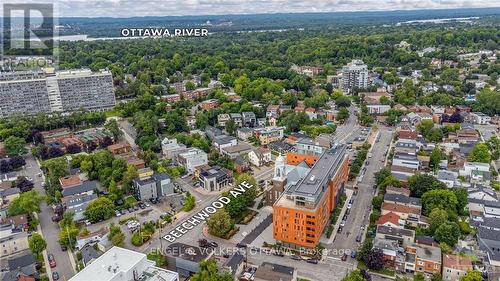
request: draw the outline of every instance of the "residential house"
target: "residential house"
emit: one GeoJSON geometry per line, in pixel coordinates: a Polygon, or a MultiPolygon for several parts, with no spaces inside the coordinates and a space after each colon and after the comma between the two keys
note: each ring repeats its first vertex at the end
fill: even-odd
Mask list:
{"type": "Polygon", "coordinates": [[[161,143],[162,151],[163,156],[167,159],[172,160],[176,160],[177,156],[181,153],[186,151],[187,147],[183,144],[179,144],[175,138],[172,139],[164,138],[161,143]]]}
{"type": "Polygon", "coordinates": [[[257,167],[260,167],[270,162],[271,162],[271,150],[266,148],[258,147],[260,148],[255,149],[248,153],[248,158],[251,164],[252,164],[257,167]]]}
{"type": "Polygon", "coordinates": [[[230,118],[235,124],[238,128],[243,127],[243,117],[241,113],[230,113],[230,118]]]}
{"type": "Polygon", "coordinates": [[[197,148],[191,148],[185,152],[180,153],[177,158],[178,163],[184,166],[186,169],[188,173],[193,173],[196,167],[197,167],[208,164],[208,158],[207,153],[197,148]]]}
{"type": "Polygon", "coordinates": [[[479,249],[485,253],[485,258],[489,263],[490,265],[495,266],[500,266],[500,236],[498,235],[499,231],[497,228],[497,230],[483,226],[480,226],[476,235],[478,244],[479,245],[479,249]]]}
{"type": "Polygon", "coordinates": [[[296,270],[292,267],[276,264],[265,262],[263,262],[257,269],[254,275],[254,281],[297,281],[297,274],[296,270]]]}
{"type": "MultiPolygon", "coordinates": [[[[415,272],[420,272],[420,273],[432,275],[436,273],[441,273],[441,259],[442,261],[441,253],[441,249],[438,247],[434,247],[414,244],[406,247],[406,252],[410,253],[415,255],[415,259],[414,264],[415,272]]],[[[407,264],[411,262],[406,261],[407,264]]]]}
{"type": "Polygon", "coordinates": [[[406,206],[418,209],[421,209],[422,206],[419,198],[411,197],[399,194],[387,193],[384,196],[384,202],[392,203],[406,206]]]}
{"type": "Polygon", "coordinates": [[[483,125],[490,124],[491,120],[491,117],[481,112],[471,112],[472,117],[473,117],[475,122],[473,123],[483,125]]]}
{"type": "Polygon", "coordinates": [[[473,270],[472,264],[470,258],[463,256],[447,254],[443,254],[442,261],[442,276],[443,280],[458,281],[464,276],[466,275],[468,270],[473,270]]]}
{"type": "Polygon", "coordinates": [[[227,259],[223,265],[223,269],[230,273],[233,276],[235,276],[235,281],[236,279],[237,281],[236,276],[238,276],[243,272],[245,263],[244,264],[245,259],[244,255],[238,252],[236,252],[227,259]]]}
{"type": "Polygon", "coordinates": [[[377,238],[393,240],[398,242],[400,246],[404,247],[410,245],[414,242],[415,234],[413,230],[396,227],[394,228],[390,226],[380,225],[377,226],[376,236],[377,238]]]}
{"type": "Polygon", "coordinates": [[[107,227],[103,227],[98,230],[87,234],[88,235],[77,235],[76,240],[75,249],[80,250],[87,245],[93,245],[97,243],[105,244],[109,243],[108,237],[109,233],[109,229],[107,227]]]}
{"type": "Polygon", "coordinates": [[[442,182],[449,188],[453,188],[458,182],[458,173],[456,172],[445,170],[439,170],[437,175],[437,179],[442,182]]]}
{"type": "Polygon", "coordinates": [[[225,135],[221,135],[216,137],[215,138],[213,141],[213,146],[220,152],[221,152],[223,148],[227,148],[232,146],[236,146],[238,143],[238,141],[236,137],[225,135]]]}
{"type": "Polygon", "coordinates": [[[37,270],[37,262],[33,254],[28,250],[26,250],[11,256],[3,260],[5,265],[0,271],[0,280],[5,281],[32,281],[39,280],[40,276],[37,270]]]}
{"type": "Polygon", "coordinates": [[[128,144],[116,143],[118,144],[113,144],[107,147],[107,150],[111,152],[113,155],[117,155],[125,153],[131,152],[131,148],[129,144],[128,144]]]}
{"type": "Polygon", "coordinates": [[[152,175],[148,174],[145,176],[134,179],[133,181],[134,197],[138,200],[148,200],[154,198],[161,198],[170,195],[174,193],[174,188],[173,183],[167,173],[158,173],[152,175]]]}
{"type": "Polygon", "coordinates": [[[282,140],[284,136],[284,127],[265,127],[267,128],[263,128],[257,129],[255,130],[255,134],[258,140],[260,141],[261,145],[266,145],[273,142],[282,140]]]}
{"type": "Polygon", "coordinates": [[[400,219],[399,215],[396,214],[392,212],[390,212],[386,214],[379,217],[375,224],[378,225],[376,226],[381,225],[394,228],[404,228],[405,222],[405,221],[400,219]]]}
{"type": "Polygon", "coordinates": [[[4,259],[6,257],[23,251],[29,249],[28,238],[28,233],[24,231],[20,231],[12,228],[13,226],[10,224],[7,224],[0,226],[0,258],[4,259]]]}
{"type": "Polygon", "coordinates": [[[220,150],[221,154],[226,156],[230,158],[230,159],[234,159],[241,155],[245,155],[252,151],[253,147],[250,145],[246,143],[243,142],[233,146],[224,147],[220,150]]]}
{"type": "Polygon", "coordinates": [[[237,136],[239,139],[247,141],[250,138],[254,135],[254,130],[255,129],[244,127],[237,129],[237,136]]]}
{"type": "Polygon", "coordinates": [[[208,167],[207,169],[202,169],[199,175],[200,185],[203,188],[207,191],[211,192],[216,191],[220,191],[232,185],[233,181],[232,173],[228,170],[224,168],[217,166],[212,167],[208,167]]]}
{"type": "Polygon", "coordinates": [[[217,116],[218,122],[219,123],[217,123],[219,127],[223,127],[224,128],[227,121],[231,120],[230,115],[228,114],[222,113],[224,114],[220,114],[217,116]]]}
{"type": "Polygon", "coordinates": [[[210,259],[212,256],[214,251],[204,251],[197,247],[181,243],[176,242],[167,246],[164,252],[167,260],[167,268],[171,270],[179,273],[179,275],[183,277],[183,280],[200,271],[200,264],[204,261],[210,259]]]}
{"type": "Polygon", "coordinates": [[[490,165],[487,163],[473,162],[465,162],[462,170],[459,170],[459,175],[465,177],[470,180],[471,183],[482,184],[489,185],[490,183],[491,178],[490,165]]]}
{"type": "Polygon", "coordinates": [[[202,101],[199,105],[201,109],[206,110],[214,109],[214,108],[218,107],[219,103],[220,102],[216,99],[210,99],[208,100],[202,101]]]}
{"type": "Polygon", "coordinates": [[[77,195],[90,195],[94,193],[98,186],[98,181],[83,181],[80,174],[75,174],[77,175],[72,175],[64,177],[59,178],[60,185],[62,189],[62,197],[77,195]]]}
{"type": "Polygon", "coordinates": [[[412,207],[391,203],[383,202],[381,208],[381,215],[384,215],[390,212],[392,212],[398,215],[402,219],[407,220],[409,216],[419,217],[421,213],[419,208],[412,207]]]}
{"type": "Polygon", "coordinates": [[[373,249],[377,249],[382,251],[383,257],[382,259],[384,264],[384,268],[386,268],[395,269],[396,263],[396,258],[398,254],[400,247],[397,241],[393,240],[376,237],[373,241],[373,249]]]}
{"type": "Polygon", "coordinates": [[[84,213],[88,204],[97,198],[97,194],[89,194],[83,193],[85,194],[77,194],[68,196],[61,198],[62,204],[66,212],[71,212],[74,214],[73,218],[75,221],[79,221],[85,219],[84,213]]]}
{"type": "Polygon", "coordinates": [[[251,128],[256,126],[257,122],[256,116],[254,112],[242,112],[242,116],[243,126],[245,127],[249,127],[251,128]]]}
{"type": "Polygon", "coordinates": [[[209,139],[213,141],[215,138],[215,137],[219,136],[223,134],[221,130],[217,128],[211,126],[207,126],[205,130],[205,134],[208,138],[209,139]]]}

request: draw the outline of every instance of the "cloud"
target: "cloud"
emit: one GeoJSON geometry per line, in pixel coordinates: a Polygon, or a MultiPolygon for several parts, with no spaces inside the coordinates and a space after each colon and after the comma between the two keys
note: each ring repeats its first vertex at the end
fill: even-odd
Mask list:
{"type": "MultiPolygon", "coordinates": [[[[72,0],[52,0],[57,4],[60,16],[67,17],[81,16],[88,17],[104,17],[158,16],[206,15],[225,14],[281,13],[353,11],[372,11],[395,10],[428,9],[463,8],[498,7],[498,2],[494,0],[162,0],[72,0]]],[[[36,0],[25,0],[22,2],[41,2],[36,0]]]]}

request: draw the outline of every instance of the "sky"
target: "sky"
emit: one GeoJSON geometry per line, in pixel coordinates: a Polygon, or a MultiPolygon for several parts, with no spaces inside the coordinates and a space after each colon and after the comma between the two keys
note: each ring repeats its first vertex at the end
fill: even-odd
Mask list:
{"type": "Polygon", "coordinates": [[[120,17],[143,16],[166,16],[244,14],[271,13],[288,13],[358,11],[410,10],[415,9],[438,9],[461,8],[477,8],[496,7],[500,6],[498,0],[150,0],[23,0],[14,2],[36,3],[53,1],[58,6],[59,16],[66,17],[120,17]]]}

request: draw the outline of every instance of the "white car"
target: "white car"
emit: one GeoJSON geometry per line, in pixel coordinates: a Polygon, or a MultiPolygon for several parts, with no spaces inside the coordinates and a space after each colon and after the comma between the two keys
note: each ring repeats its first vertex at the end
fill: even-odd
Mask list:
{"type": "Polygon", "coordinates": [[[92,223],[88,220],[85,220],[85,224],[86,226],[90,226],[91,224],[92,223]]]}
{"type": "Polygon", "coordinates": [[[116,217],[120,217],[121,215],[120,211],[116,210],[115,213],[116,217]]]}
{"type": "Polygon", "coordinates": [[[349,210],[352,206],[352,204],[350,202],[347,207],[349,210]]]}

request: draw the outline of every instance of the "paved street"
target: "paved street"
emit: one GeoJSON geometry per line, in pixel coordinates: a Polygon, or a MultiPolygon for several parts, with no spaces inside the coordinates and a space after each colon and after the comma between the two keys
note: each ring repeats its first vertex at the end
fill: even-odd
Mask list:
{"type": "MultiPolygon", "coordinates": [[[[58,225],[50,220],[53,215],[53,212],[50,206],[49,206],[43,201],[41,205],[41,211],[39,214],[39,219],[42,232],[47,243],[46,251],[53,254],[55,258],[57,266],[51,271],[56,271],[59,273],[61,280],[68,280],[75,273],[74,269],[69,260],[69,252],[63,252],[58,241],[59,237],[59,229],[58,225]]],[[[35,184],[35,188],[40,194],[45,195],[45,191],[41,186],[43,179],[37,175],[42,172],[35,159],[32,155],[26,156],[26,163],[25,170],[22,171],[27,176],[32,178],[35,184]]],[[[51,273],[49,265],[47,263],[46,267],[51,279],[51,273]]]]}
{"type": "Polygon", "coordinates": [[[372,158],[366,159],[371,163],[366,168],[365,174],[361,183],[358,184],[358,194],[353,196],[354,200],[351,210],[344,227],[341,233],[338,233],[330,249],[342,249],[355,250],[359,247],[360,243],[356,242],[356,236],[362,233],[361,226],[367,226],[369,223],[369,214],[371,207],[371,202],[374,195],[372,186],[375,185],[374,174],[383,167],[384,154],[392,138],[392,132],[384,127],[379,128],[380,136],[380,142],[375,142],[371,151],[372,155],[372,158]]]}

